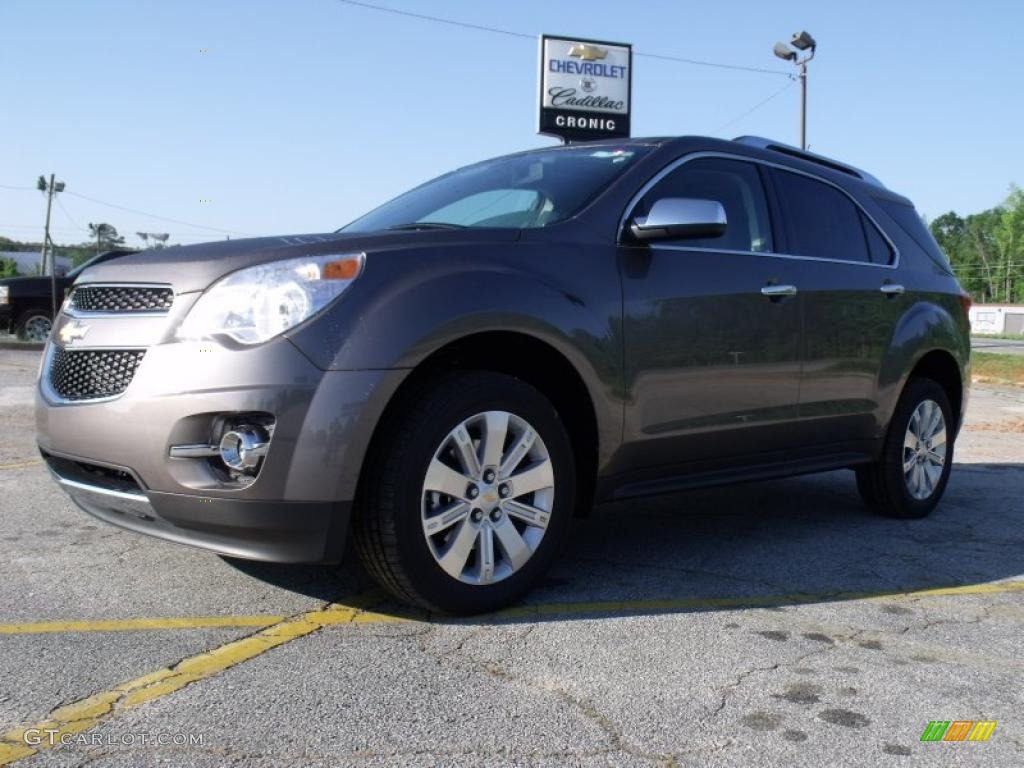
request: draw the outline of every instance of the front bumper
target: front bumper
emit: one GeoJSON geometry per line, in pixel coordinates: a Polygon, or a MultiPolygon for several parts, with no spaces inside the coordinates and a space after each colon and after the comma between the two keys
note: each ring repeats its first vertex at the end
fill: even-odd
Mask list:
{"type": "Polygon", "coordinates": [[[404,375],[401,371],[321,371],[287,340],[282,338],[254,348],[234,350],[207,343],[165,343],[149,347],[123,395],[101,402],[68,403],[53,400],[53,390],[41,385],[36,392],[37,441],[52,473],[78,506],[94,516],[120,527],[238,557],[285,562],[335,562],[341,558],[350,510],[364,454],[382,409],[404,375]],[[258,476],[244,487],[224,483],[210,468],[207,459],[170,457],[171,446],[210,442],[211,423],[224,414],[266,412],[275,418],[273,437],[258,476]],[[96,472],[109,468],[108,477],[96,472]]]}
{"type": "Polygon", "coordinates": [[[136,532],[241,558],[289,563],[336,562],[342,558],[351,503],[262,501],[203,497],[191,495],[114,490],[65,476],[57,467],[65,458],[50,454],[46,456],[53,476],[79,508],[100,520],[136,532]]]}

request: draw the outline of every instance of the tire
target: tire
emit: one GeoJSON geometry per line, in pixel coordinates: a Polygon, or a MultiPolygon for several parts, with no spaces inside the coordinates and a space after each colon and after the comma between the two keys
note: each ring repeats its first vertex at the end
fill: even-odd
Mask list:
{"type": "Polygon", "coordinates": [[[953,460],[955,422],[945,390],[936,381],[925,378],[913,378],[908,381],[898,402],[891,420],[880,459],[874,463],[856,468],[858,490],[866,506],[879,514],[899,519],[913,519],[926,517],[939,502],[947,484],[953,460]],[[941,414],[942,424],[928,444],[910,433],[915,413],[918,418],[916,430],[927,433],[934,409],[932,403],[941,414]],[[939,439],[944,435],[941,470],[936,466],[935,459],[940,447],[939,439]]]}
{"type": "MultiPolygon", "coordinates": [[[[550,566],[567,531],[574,506],[575,470],[570,439],[554,407],[537,389],[511,376],[485,371],[453,371],[419,381],[378,427],[378,436],[367,456],[354,511],[354,539],[358,554],[372,576],[398,599],[427,610],[455,614],[490,612],[517,600],[529,590],[550,566]],[[464,467],[499,454],[484,444],[493,422],[500,425],[502,413],[507,414],[508,434],[501,443],[506,460],[489,465],[508,470],[486,482],[486,466],[473,473],[464,467]],[[521,473],[531,468],[539,486],[551,479],[551,487],[520,494],[530,484],[521,473]],[[537,436],[530,448],[512,456],[520,441],[528,439],[527,427],[537,436]],[[532,524],[519,517],[525,502],[534,516],[532,524]],[[448,486],[455,496],[428,489],[432,484],[448,486]],[[473,548],[460,570],[458,563],[470,540],[473,548]],[[507,526],[511,526],[530,553],[521,549],[507,526]],[[443,468],[455,467],[464,477],[448,475],[443,468]],[[451,525],[445,522],[449,515],[464,516],[451,525]],[[468,478],[476,481],[460,492],[461,483],[468,478]],[[438,533],[426,534],[430,526],[437,526],[438,533]],[[492,552],[491,557],[481,556],[481,549],[492,552]],[[467,452],[460,452],[458,434],[467,452]],[[470,498],[473,484],[478,495],[470,498]],[[509,481],[502,490],[502,477],[509,481]],[[515,489],[517,475],[522,485],[515,489]]],[[[494,427],[494,436],[501,435],[500,426],[494,427]]]]}
{"type": "Polygon", "coordinates": [[[52,328],[52,321],[48,311],[36,307],[25,311],[18,318],[16,325],[16,335],[22,340],[38,342],[45,342],[52,328]]]}

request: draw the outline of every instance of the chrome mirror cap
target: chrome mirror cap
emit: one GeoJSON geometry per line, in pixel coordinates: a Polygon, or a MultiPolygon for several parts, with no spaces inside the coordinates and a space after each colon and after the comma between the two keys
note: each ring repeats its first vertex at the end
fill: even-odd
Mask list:
{"type": "Polygon", "coordinates": [[[630,231],[634,238],[641,241],[650,241],[668,239],[718,237],[725,233],[727,222],[725,210],[720,202],[713,200],[686,198],[663,198],[654,202],[647,217],[635,217],[630,225],[630,231]]]}

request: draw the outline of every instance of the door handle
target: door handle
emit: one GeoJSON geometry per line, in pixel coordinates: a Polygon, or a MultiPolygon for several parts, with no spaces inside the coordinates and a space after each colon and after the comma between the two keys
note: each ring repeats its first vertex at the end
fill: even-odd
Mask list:
{"type": "Polygon", "coordinates": [[[761,294],[773,300],[779,299],[796,295],[798,291],[795,285],[767,285],[761,288],[761,294]]]}
{"type": "Polygon", "coordinates": [[[880,286],[880,291],[884,294],[890,297],[898,295],[901,295],[906,291],[903,285],[891,283],[886,283],[880,286]]]}

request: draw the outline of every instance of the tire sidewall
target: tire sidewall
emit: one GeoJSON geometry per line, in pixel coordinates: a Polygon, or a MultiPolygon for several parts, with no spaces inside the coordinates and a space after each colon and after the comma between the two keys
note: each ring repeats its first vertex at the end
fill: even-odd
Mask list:
{"type": "Polygon", "coordinates": [[[453,613],[474,613],[488,610],[513,601],[527,591],[551,564],[568,528],[574,505],[575,474],[572,449],[566,430],[553,407],[537,390],[522,381],[498,374],[477,374],[492,380],[472,395],[454,404],[442,397],[428,399],[424,406],[432,416],[414,435],[402,463],[394,516],[396,543],[400,558],[414,581],[416,589],[431,603],[453,613]],[[500,581],[487,585],[465,584],[451,577],[440,567],[430,550],[422,529],[422,487],[429,464],[441,443],[458,424],[476,414],[493,410],[506,411],[526,420],[538,433],[548,451],[555,480],[554,501],[545,535],[529,560],[520,570],[500,581]]]}

